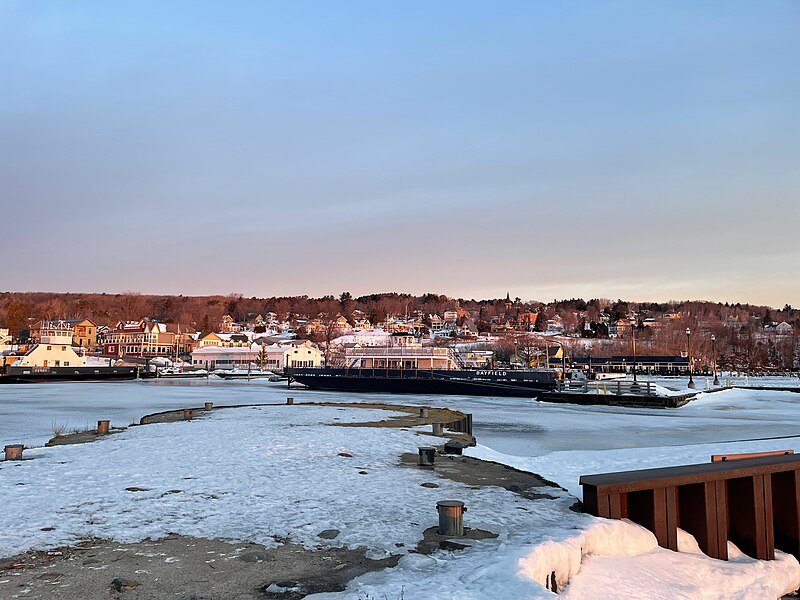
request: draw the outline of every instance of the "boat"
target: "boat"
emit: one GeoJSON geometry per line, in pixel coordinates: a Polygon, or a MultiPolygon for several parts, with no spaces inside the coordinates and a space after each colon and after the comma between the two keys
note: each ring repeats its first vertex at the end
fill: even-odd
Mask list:
{"type": "Polygon", "coordinates": [[[0,369],[0,383],[20,383],[82,381],[130,380],[139,377],[139,367],[135,365],[112,365],[110,358],[108,365],[89,364],[85,348],[73,346],[72,327],[67,321],[47,321],[41,326],[39,342],[28,347],[24,353],[5,357],[5,361],[13,360],[13,362],[0,369]]]}
{"type": "Polygon", "coordinates": [[[77,381],[107,381],[136,379],[139,375],[139,366],[79,366],[55,367],[33,366],[7,366],[0,374],[0,383],[31,383],[77,381]]]}
{"type": "Polygon", "coordinates": [[[315,367],[288,365],[285,371],[289,384],[298,383],[314,389],[366,392],[531,397],[541,392],[555,389],[558,376],[555,370],[478,369],[468,367],[461,356],[449,347],[423,347],[420,339],[410,333],[398,332],[390,335],[386,346],[346,348],[340,364],[335,367],[315,367]]]}
{"type": "Polygon", "coordinates": [[[212,374],[227,380],[242,379],[271,378],[276,377],[274,373],[270,371],[240,369],[220,370],[219,369],[212,372],[212,374]]]}
{"type": "Polygon", "coordinates": [[[539,393],[556,389],[558,374],[553,370],[505,370],[501,369],[479,370],[445,369],[365,368],[287,368],[288,384],[298,383],[312,389],[339,391],[461,395],[516,397],[534,397],[539,393]]]}
{"type": "Polygon", "coordinates": [[[166,367],[162,368],[158,368],[156,372],[158,378],[171,378],[175,379],[186,378],[203,378],[208,377],[209,372],[203,369],[193,370],[184,370],[179,367],[166,367]]]}

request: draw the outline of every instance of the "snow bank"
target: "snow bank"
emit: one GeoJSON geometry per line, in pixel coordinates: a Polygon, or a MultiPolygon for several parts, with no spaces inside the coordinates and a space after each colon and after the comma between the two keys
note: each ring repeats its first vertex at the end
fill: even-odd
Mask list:
{"type": "Polygon", "coordinates": [[[777,551],[775,561],[761,561],[745,556],[733,543],[728,542],[730,561],[711,560],[701,552],[694,536],[682,530],[678,530],[679,553],[659,548],[653,534],[637,524],[624,520],[614,521],[598,519],[590,527],[578,534],[561,542],[549,541],[536,547],[519,562],[523,572],[532,579],[543,583],[554,572],[559,591],[563,590],[565,598],[577,600],[601,598],[661,598],[665,600],[728,599],[758,599],[777,598],[797,590],[800,585],[800,565],[794,556],[777,551]]]}
{"type": "MultiPolygon", "coordinates": [[[[793,556],[777,552],[775,561],[760,561],[746,557],[724,561],[711,559],[701,554],[678,553],[658,548],[639,556],[600,556],[588,557],[578,575],[570,583],[562,597],[572,600],[585,600],[603,598],[669,600],[762,600],[778,598],[797,589],[800,585],[800,566],[793,556]]],[[[730,552],[736,552],[736,547],[729,543],[730,552]]]]}
{"type": "Polygon", "coordinates": [[[580,570],[583,562],[587,556],[633,556],[650,552],[659,546],[654,535],[643,527],[626,520],[617,520],[595,519],[590,526],[578,534],[561,541],[548,541],[535,547],[530,553],[519,561],[520,566],[525,575],[532,580],[545,585],[548,577],[554,572],[558,589],[562,589],[580,570]]]}

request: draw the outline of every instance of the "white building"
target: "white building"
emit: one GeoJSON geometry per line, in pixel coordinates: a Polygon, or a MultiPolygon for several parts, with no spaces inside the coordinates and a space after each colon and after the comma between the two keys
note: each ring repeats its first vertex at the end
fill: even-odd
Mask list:
{"type": "Polygon", "coordinates": [[[385,346],[389,345],[391,334],[381,329],[374,329],[370,330],[354,330],[350,333],[333,339],[330,344],[333,346],[358,345],[362,347],[385,346]]]}
{"type": "Polygon", "coordinates": [[[261,367],[263,362],[263,368],[272,371],[282,371],[286,366],[293,367],[319,367],[322,363],[322,355],[318,348],[309,342],[263,345],[255,344],[245,347],[235,347],[205,346],[192,352],[191,364],[196,367],[212,370],[219,369],[247,368],[250,364],[255,368],[261,367]]]}
{"type": "Polygon", "coordinates": [[[12,342],[12,337],[9,332],[9,329],[4,328],[0,328],[0,352],[11,350],[12,342]]]}
{"type": "Polygon", "coordinates": [[[72,327],[60,322],[52,322],[42,329],[40,335],[40,342],[32,347],[19,360],[14,363],[15,366],[50,367],[59,367],[82,366],[86,365],[85,349],[72,347],[73,331],[72,327]]]}

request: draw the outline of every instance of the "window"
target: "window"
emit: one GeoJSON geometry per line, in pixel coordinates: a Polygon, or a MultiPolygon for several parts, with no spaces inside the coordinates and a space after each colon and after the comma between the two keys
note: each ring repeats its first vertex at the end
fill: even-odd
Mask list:
{"type": "Polygon", "coordinates": [[[69,365],[69,361],[65,361],[64,364],[65,367],[68,367],[69,365]]]}
{"type": "Polygon", "coordinates": [[[61,351],[66,351],[66,346],[62,346],[61,349],[61,351]]]}
{"type": "Polygon", "coordinates": [[[47,346],[47,350],[50,351],[52,350],[52,346],[47,346]]]}

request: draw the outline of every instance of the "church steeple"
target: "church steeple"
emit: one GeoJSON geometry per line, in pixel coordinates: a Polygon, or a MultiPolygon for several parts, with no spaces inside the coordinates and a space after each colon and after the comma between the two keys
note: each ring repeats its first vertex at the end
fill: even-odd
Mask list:
{"type": "Polygon", "coordinates": [[[509,312],[512,308],[513,304],[510,298],[510,292],[507,292],[507,296],[505,302],[505,310],[509,312]]]}

